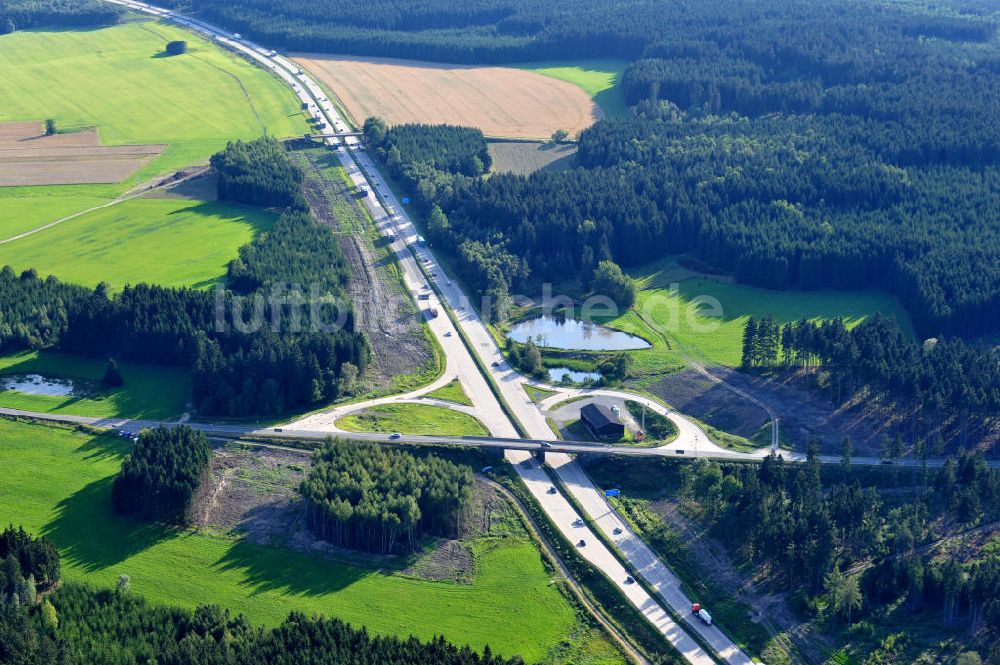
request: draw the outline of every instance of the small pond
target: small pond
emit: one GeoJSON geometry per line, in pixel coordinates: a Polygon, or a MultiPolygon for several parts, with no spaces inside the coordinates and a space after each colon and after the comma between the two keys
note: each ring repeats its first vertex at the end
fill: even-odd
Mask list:
{"type": "Polygon", "coordinates": [[[569,350],[600,351],[618,351],[650,348],[650,344],[641,338],[600,325],[576,319],[547,315],[520,322],[512,327],[508,336],[516,342],[525,343],[530,339],[541,346],[569,350]]]}
{"type": "Polygon", "coordinates": [[[93,386],[88,382],[75,381],[72,379],[47,377],[37,374],[19,374],[0,377],[0,389],[7,390],[12,390],[26,394],[59,397],[77,396],[92,392],[93,386]]]}
{"type": "Polygon", "coordinates": [[[563,382],[564,378],[568,377],[571,382],[578,383],[582,383],[589,380],[597,381],[602,378],[600,372],[575,371],[565,367],[554,367],[548,369],[548,374],[550,381],[557,384],[563,382]]]}

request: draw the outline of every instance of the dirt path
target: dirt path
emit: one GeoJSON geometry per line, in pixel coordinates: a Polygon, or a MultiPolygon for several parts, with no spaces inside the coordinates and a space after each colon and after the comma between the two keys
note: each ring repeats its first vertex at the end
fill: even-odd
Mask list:
{"type": "Polygon", "coordinates": [[[351,277],[347,290],[354,306],[357,328],[367,334],[372,348],[372,357],[376,383],[388,386],[393,376],[410,374],[431,360],[432,355],[416,317],[416,311],[408,297],[401,292],[389,259],[378,256],[367,236],[370,223],[353,202],[353,194],[345,183],[325,176],[322,170],[330,154],[305,151],[292,154],[304,171],[303,192],[317,220],[335,229],[343,253],[351,268],[351,277]]]}

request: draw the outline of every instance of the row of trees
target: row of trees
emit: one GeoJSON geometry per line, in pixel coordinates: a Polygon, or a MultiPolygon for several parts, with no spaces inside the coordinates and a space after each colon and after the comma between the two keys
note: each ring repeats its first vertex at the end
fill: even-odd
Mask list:
{"type": "Polygon", "coordinates": [[[426,534],[456,538],[472,495],[473,479],[471,469],[432,456],[418,457],[396,449],[330,440],[314,453],[312,470],[299,490],[308,504],[308,523],[318,537],[338,545],[381,553],[389,553],[399,549],[414,551],[420,537],[426,534]]]}
{"type": "Polygon", "coordinates": [[[824,60],[835,73],[878,61],[880,54],[857,47],[857,42],[882,45],[902,37],[929,37],[951,41],[988,41],[993,32],[988,0],[968,0],[955,12],[907,9],[866,4],[853,5],[848,12],[803,0],[743,2],[727,0],[677,4],[661,0],[628,6],[627,10],[609,0],[558,0],[541,4],[527,0],[484,0],[474,3],[446,0],[395,3],[388,0],[362,0],[346,8],[332,0],[238,0],[162,0],[168,6],[189,5],[211,19],[263,41],[295,49],[469,63],[515,62],[586,57],[620,57],[633,60],[660,44],[681,43],[685,45],[744,43],[756,36],[754,55],[785,58],[793,48],[805,70],[824,60]],[[322,19],[336,14],[336,22],[322,19]]]}
{"type": "Polygon", "coordinates": [[[849,331],[841,318],[819,323],[805,320],[781,325],[773,317],[749,318],[744,331],[742,360],[745,368],[776,368],[821,367],[827,375],[829,396],[840,405],[861,391],[867,391],[869,401],[883,396],[904,406],[904,411],[913,414],[914,421],[953,416],[967,421],[984,430],[1000,416],[1000,360],[992,349],[980,344],[968,344],[958,339],[920,343],[906,339],[895,320],[875,315],[849,331]]]}
{"type": "Polygon", "coordinates": [[[194,494],[209,471],[211,452],[205,433],[185,426],[144,430],[116,476],[112,490],[112,506],[115,512],[170,523],[186,523],[194,494]]]}
{"type": "Polygon", "coordinates": [[[138,596],[124,591],[98,591],[79,584],[66,584],[50,596],[47,607],[17,607],[0,603],[0,653],[19,665],[47,665],[58,662],[67,665],[125,665],[153,662],[163,665],[299,665],[303,663],[336,663],[340,665],[427,665],[521,665],[521,658],[503,658],[493,655],[487,646],[481,653],[453,645],[440,636],[428,641],[376,636],[341,621],[292,613],[277,627],[264,628],[251,625],[243,615],[233,615],[217,606],[200,606],[193,610],[151,605],[138,596]]]}
{"type": "Polygon", "coordinates": [[[98,0],[1,0],[0,5],[0,35],[12,33],[16,30],[59,26],[66,27],[110,25],[120,22],[124,15],[124,9],[98,0]]]}

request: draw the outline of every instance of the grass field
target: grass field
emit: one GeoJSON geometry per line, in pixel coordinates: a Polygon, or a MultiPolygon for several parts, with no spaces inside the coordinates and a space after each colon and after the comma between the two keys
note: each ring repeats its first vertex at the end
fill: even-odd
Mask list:
{"type": "Polygon", "coordinates": [[[102,145],[166,144],[166,151],[118,185],[89,185],[0,188],[0,228],[24,230],[92,206],[94,198],[111,198],[151,177],[205,160],[230,140],[254,138],[261,135],[290,136],[299,134],[305,125],[295,97],[276,78],[195,35],[164,23],[136,22],[102,29],[51,31],[19,31],[0,38],[0,122],[55,119],[60,130],[97,126],[102,145]],[[160,57],[166,42],[176,39],[187,40],[190,52],[182,56],[160,57]],[[73,197],[81,197],[78,208],[72,205],[73,197]]]}
{"type": "Polygon", "coordinates": [[[435,398],[452,402],[461,405],[472,406],[472,403],[464,391],[459,381],[456,379],[446,385],[423,396],[430,398],[435,398]]]}
{"type": "Polygon", "coordinates": [[[584,90],[602,109],[607,116],[623,115],[627,110],[623,94],[619,85],[622,74],[629,63],[624,60],[609,58],[565,62],[559,61],[536,63],[527,63],[515,66],[570,83],[584,90]]]}
{"type": "Polygon", "coordinates": [[[635,308],[623,315],[606,322],[613,327],[641,336],[655,344],[652,349],[633,352],[638,375],[660,373],[671,367],[680,365],[685,356],[723,365],[738,366],[741,360],[743,328],[749,316],[762,317],[770,314],[783,323],[802,319],[817,320],[844,317],[851,327],[877,312],[897,317],[907,334],[912,335],[912,327],[906,312],[894,298],[881,291],[773,291],[737,284],[725,278],[704,275],[682,267],[673,259],[667,259],[631,273],[641,287],[635,308]],[[722,316],[708,316],[716,302],[722,316]]]}
{"type": "Polygon", "coordinates": [[[529,175],[537,171],[556,171],[571,168],[577,151],[577,145],[568,143],[556,146],[550,142],[527,142],[523,141],[511,142],[492,141],[487,146],[493,162],[492,171],[499,173],[510,173],[518,175],[529,175]]]}
{"type": "Polygon", "coordinates": [[[0,484],[0,513],[4,520],[49,536],[61,551],[64,578],[109,587],[122,572],[131,575],[132,591],[156,602],[190,607],[200,603],[215,603],[247,615],[251,621],[275,625],[292,610],[336,616],[377,633],[414,634],[425,639],[441,633],[455,642],[481,648],[487,643],[501,654],[522,653],[528,663],[542,661],[578,625],[574,611],[551,581],[532,542],[519,538],[471,541],[477,570],[473,584],[432,582],[381,571],[369,556],[359,556],[357,565],[328,561],[289,551],[195,531],[176,531],[110,514],[110,489],[125,450],[120,437],[92,436],[65,430],[0,420],[0,468],[4,468],[4,482],[0,484]]]}
{"type": "Polygon", "coordinates": [[[346,431],[369,432],[395,432],[414,435],[440,435],[444,436],[489,435],[488,431],[478,420],[467,414],[442,407],[408,403],[381,405],[365,409],[364,413],[346,416],[336,421],[336,426],[346,431]]]}
{"type": "Polygon", "coordinates": [[[331,89],[358,123],[368,116],[380,116],[391,125],[409,122],[471,126],[481,128],[486,135],[509,138],[549,138],[556,129],[565,129],[573,136],[603,116],[602,109],[581,86],[554,77],[512,67],[454,65],[410,60],[312,54],[297,54],[294,59],[331,89]]]}
{"type": "Polygon", "coordinates": [[[43,274],[54,274],[62,281],[91,285],[104,281],[116,288],[143,281],[169,286],[207,287],[225,277],[227,263],[237,255],[237,249],[251,240],[257,233],[268,230],[276,217],[274,213],[255,208],[219,203],[170,198],[147,199],[137,198],[94,211],[31,235],[0,245],[0,265],[9,264],[17,270],[33,267],[43,274]]]}
{"type": "MultiPolygon", "coordinates": [[[[0,390],[0,406],[39,412],[100,417],[123,417],[149,419],[172,419],[182,414],[191,395],[191,387],[189,373],[183,369],[121,363],[120,368],[126,385],[109,391],[101,391],[86,397],[62,397],[29,394],[10,390],[0,390]]],[[[47,352],[24,351],[0,357],[0,375],[23,374],[37,374],[47,377],[78,379],[97,383],[102,378],[105,368],[105,361],[47,352]]]]}

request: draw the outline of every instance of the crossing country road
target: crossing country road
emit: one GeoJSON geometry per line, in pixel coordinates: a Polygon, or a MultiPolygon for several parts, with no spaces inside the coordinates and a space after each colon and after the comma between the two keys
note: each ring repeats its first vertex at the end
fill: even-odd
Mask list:
{"type": "MultiPolygon", "coordinates": [[[[239,54],[272,73],[287,84],[313,117],[327,124],[322,139],[338,157],[354,184],[371,192],[364,200],[381,232],[390,238],[406,285],[426,317],[447,358],[443,380],[458,379],[473,404],[474,413],[490,431],[490,437],[443,437],[350,433],[352,439],[389,442],[455,444],[500,448],[554,525],[571,543],[586,543],[578,548],[580,555],[602,570],[621,592],[692,665],[706,665],[719,662],[747,665],[754,663],[718,625],[708,626],[691,616],[691,604],[674,575],[618,515],[572,455],[584,453],[671,457],[708,457],[720,459],[757,461],[768,452],[734,453],[714,446],[696,424],[652,401],[618,391],[600,391],[608,394],[650,403],[677,423],[682,436],[668,447],[648,449],[614,448],[580,442],[557,441],[539,406],[526,397],[525,386],[531,382],[509,367],[493,337],[458,285],[436,259],[432,249],[419,242],[417,229],[359,140],[314,79],[282,55],[191,17],[133,0],[105,0],[174,23],[211,38],[222,47],[239,54]],[[548,472],[532,454],[540,451],[570,497],[556,489],[548,472]],[[646,584],[630,583],[626,563],[646,584]],[[426,292],[425,285],[433,286],[430,300],[417,300],[417,295],[426,292]],[[441,313],[431,316],[431,307],[441,313]]],[[[211,435],[222,437],[256,436],[271,439],[321,439],[338,433],[331,413],[310,416],[277,428],[262,429],[188,422],[211,435]]],[[[23,415],[134,430],[157,423],[55,417],[0,409],[0,414],[23,415]]],[[[801,455],[783,453],[787,461],[801,461],[801,455]]],[[[857,460],[855,464],[879,464],[879,460],[857,460]]],[[[822,458],[823,463],[839,463],[839,459],[822,458]]],[[[568,400],[571,391],[560,394],[568,400]]]]}

